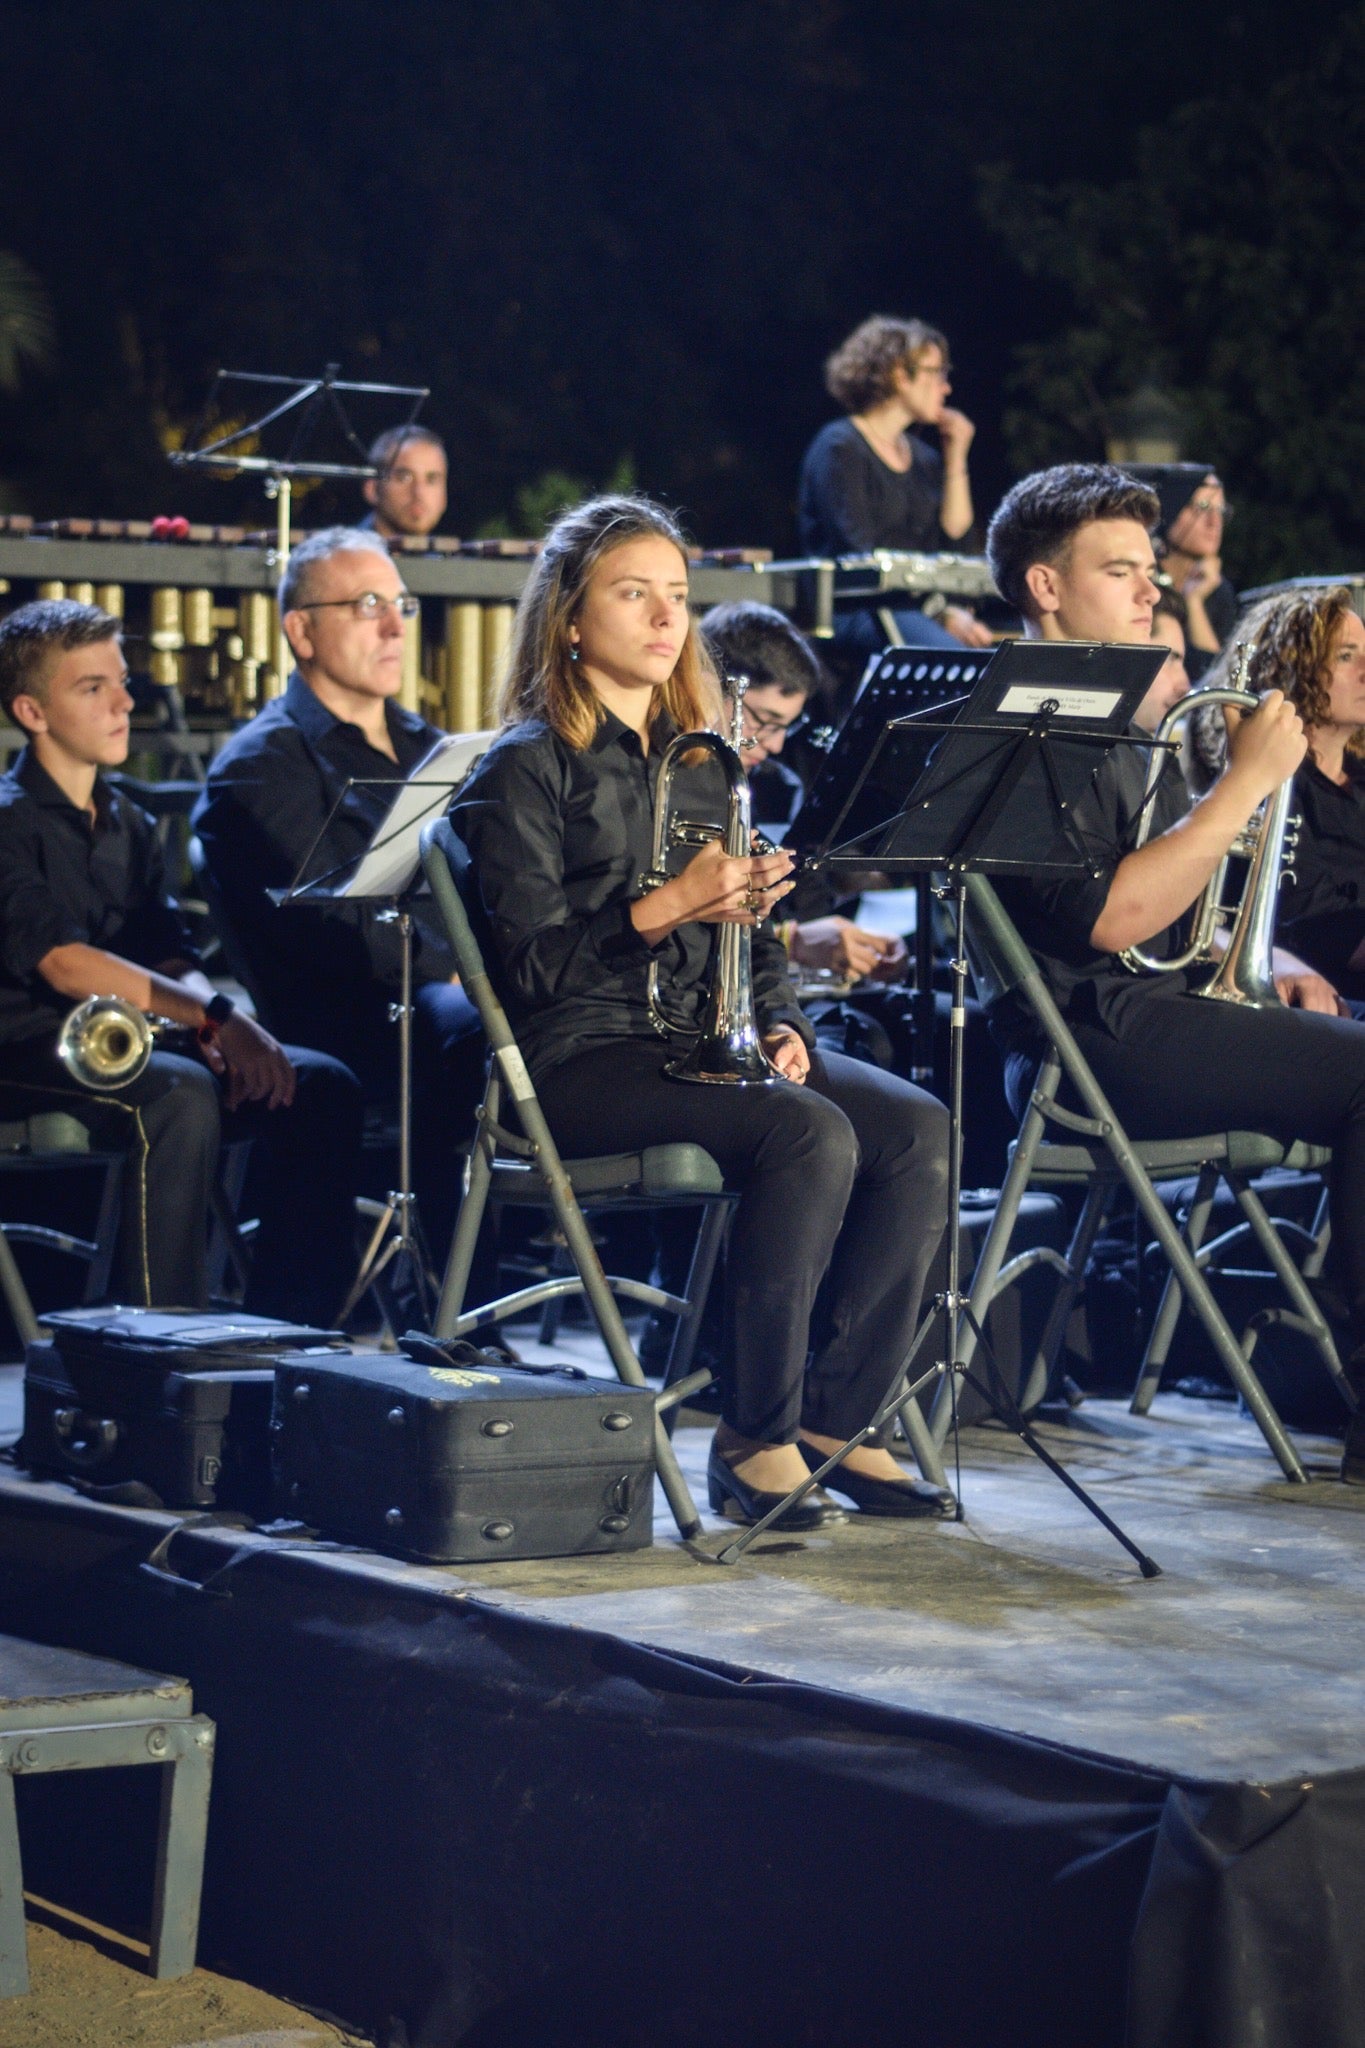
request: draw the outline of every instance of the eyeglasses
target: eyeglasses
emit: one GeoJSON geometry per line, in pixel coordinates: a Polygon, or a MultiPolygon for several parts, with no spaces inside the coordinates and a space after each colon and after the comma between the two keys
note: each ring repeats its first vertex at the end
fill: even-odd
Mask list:
{"type": "Polygon", "coordinates": [[[1225,523],[1234,517],[1234,509],[1229,503],[1205,496],[1190,499],[1187,509],[1198,515],[1217,512],[1221,515],[1225,523]]]}
{"type": "Polygon", "coordinates": [[[923,364],[915,365],[911,373],[914,377],[925,376],[946,382],[950,379],[952,372],[952,366],[948,363],[940,364],[923,364]]]}
{"type": "Polygon", "coordinates": [[[745,744],[752,745],[768,735],[779,733],[790,737],[804,722],[804,714],[799,713],[789,721],[776,714],[762,712],[745,705],[744,715],[752,730],[745,740],[745,744]]]}
{"type": "Polygon", "coordinates": [[[373,621],[380,617],[392,606],[404,620],[417,616],[420,610],[420,599],[413,594],[405,592],[393,598],[371,591],[350,598],[303,603],[295,608],[301,610],[348,607],[358,619],[373,621]]]}

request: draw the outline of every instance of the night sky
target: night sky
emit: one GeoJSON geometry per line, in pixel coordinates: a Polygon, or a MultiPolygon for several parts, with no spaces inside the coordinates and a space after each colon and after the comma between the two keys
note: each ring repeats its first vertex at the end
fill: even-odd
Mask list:
{"type": "MultiPolygon", "coordinates": [[[[1303,59],[1306,19],[1317,39],[1362,10],[1278,0],[1121,10],[1076,0],[1016,8],[979,0],[901,6],[776,0],[686,6],[330,0],[324,5],[9,3],[3,13],[5,170],[0,245],[28,261],[52,298],[58,355],[0,404],[0,477],[6,506],[42,515],[264,517],[252,487],[189,481],[166,468],[161,440],[187,428],[218,365],[308,374],[337,359],[346,375],[432,385],[428,415],[451,443],[453,532],[512,515],[518,489],[552,468],[599,485],[627,458],[639,483],[679,504],[705,543],[794,545],[794,478],[803,446],[831,409],[820,384],[823,355],[869,310],[915,313],[947,329],[958,371],[953,399],[976,419],[978,508],[987,512],[1018,467],[1001,427],[1016,348],[1062,329],[1072,313],[1062,285],[1027,275],[978,210],[980,167],[1006,164],[1018,180],[1109,184],[1131,172],[1138,133],[1194,100],[1260,92],[1303,59]]],[[[317,496],[307,522],[346,508],[317,496]]]]}

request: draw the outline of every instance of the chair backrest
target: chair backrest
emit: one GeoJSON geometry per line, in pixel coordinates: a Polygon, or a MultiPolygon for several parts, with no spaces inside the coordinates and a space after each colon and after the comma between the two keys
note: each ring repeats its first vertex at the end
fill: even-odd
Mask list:
{"type": "MultiPolygon", "coordinates": [[[[422,830],[420,842],[422,863],[435,902],[443,920],[465,993],[477,1010],[486,1035],[495,1054],[510,1053],[521,1084],[530,1092],[530,1084],[506,1013],[488,969],[474,925],[484,923],[471,856],[447,816],[432,819],[422,830]]],[[[519,1102],[522,1098],[514,1085],[512,1094],[519,1102]]]]}
{"type": "Polygon", "coordinates": [[[188,842],[189,863],[194,882],[208,906],[210,917],[230,973],[247,992],[260,1020],[269,1028],[268,1006],[264,1001],[260,986],[252,971],[250,955],[229,913],[209,867],[202,843],[196,834],[188,842]]]}
{"type": "Polygon", "coordinates": [[[484,957],[469,916],[477,898],[471,855],[445,815],[430,821],[422,830],[420,845],[424,870],[445,923],[462,980],[488,973],[484,957]]]}

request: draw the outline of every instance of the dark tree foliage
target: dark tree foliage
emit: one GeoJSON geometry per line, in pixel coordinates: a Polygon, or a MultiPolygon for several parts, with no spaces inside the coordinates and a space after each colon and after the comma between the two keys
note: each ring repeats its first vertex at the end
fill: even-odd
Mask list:
{"type": "Polygon", "coordinates": [[[1025,184],[998,168],[983,179],[983,211],[1027,273],[1062,285],[1075,318],[1057,334],[1021,347],[1004,432],[1018,468],[1102,454],[1119,402],[1145,383],[1164,389],[1183,412],[1185,455],[1217,466],[1239,511],[1227,544],[1232,571],[1245,586],[1282,575],[1360,570],[1365,558],[1365,181],[1365,10],[1358,10],[1286,75],[1191,103],[1138,137],[1133,170],[1116,184],[1025,184]]]}
{"type": "MultiPolygon", "coordinates": [[[[528,489],[552,472],[600,485],[627,464],[642,486],[671,498],[707,542],[793,544],[795,479],[802,447],[829,413],[819,366],[834,342],[870,310],[913,312],[945,328],[955,345],[957,400],[982,425],[973,464],[984,510],[1008,481],[996,400],[1012,345],[1056,320],[1055,289],[1022,282],[973,209],[975,165],[1009,157],[1023,178],[1107,177],[1121,136],[1196,92],[1213,46],[1230,86],[1274,71],[1292,51],[1302,11],[1289,0],[1191,0],[1135,25],[1081,0],[1005,9],[992,0],[696,0],[682,11],[625,0],[196,0],[7,0],[0,63],[0,247],[27,262],[50,296],[57,344],[51,367],[0,399],[0,478],[27,511],[266,519],[259,488],[186,479],[165,465],[219,366],[311,374],[338,360],[345,376],[433,386],[429,416],[452,447],[452,531],[520,520],[528,489]]],[[[303,509],[308,521],[352,508],[349,497],[319,491],[303,509]]]]}

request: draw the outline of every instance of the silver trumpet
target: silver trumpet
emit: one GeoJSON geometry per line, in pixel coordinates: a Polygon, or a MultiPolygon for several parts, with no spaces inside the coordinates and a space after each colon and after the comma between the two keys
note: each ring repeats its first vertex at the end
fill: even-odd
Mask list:
{"type": "Polygon", "coordinates": [[[146,1069],[162,1020],[152,1018],[121,997],[107,995],[90,997],[73,1009],[64,1020],[57,1044],[57,1055],[70,1075],[88,1089],[98,1092],[111,1092],[135,1080],[146,1069]]]}
{"type": "MultiPolygon", "coordinates": [[[[743,698],[748,679],[733,679],[734,707],[730,741],[708,730],[682,734],[672,740],[662,756],[656,795],[651,868],[642,883],[649,890],[668,881],[668,854],[678,846],[700,847],[722,836],[727,855],[740,858],[751,852],[751,801],[748,781],[741,759],[743,698]],[[687,754],[700,750],[714,753],[725,775],[728,795],[724,833],[712,822],[675,817],[672,805],[672,788],[678,764],[687,754]]],[[[762,1047],[752,987],[752,926],[724,922],[717,927],[714,972],[703,1015],[688,1054],[667,1064],[665,1071],[678,1080],[719,1085],[771,1085],[780,1075],[762,1047]]],[[[646,993],[651,1021],[662,1034],[673,1035],[688,1029],[669,1018],[660,1001],[658,960],[650,964],[646,993]]]]}
{"type": "MultiPolygon", "coordinates": [[[[1273,966],[1273,940],[1279,891],[1286,872],[1291,881],[1300,820],[1290,812],[1294,796],[1293,777],[1288,777],[1261,806],[1225,856],[1198,899],[1190,943],[1183,951],[1163,960],[1132,946],[1119,956],[1133,971],[1174,972],[1205,962],[1213,966],[1209,978],[1190,993],[1205,998],[1260,1007],[1279,1005],[1273,966]],[[1228,865],[1233,856],[1247,860],[1248,867],[1239,901],[1235,905],[1222,902],[1228,865]],[[1215,934],[1226,926],[1227,942],[1221,953],[1214,947],[1215,934]]],[[[1245,713],[1255,712],[1261,700],[1245,688],[1227,687],[1194,692],[1165,715],[1154,738],[1165,742],[1180,722],[1205,706],[1233,706],[1245,713]]],[[[1166,756],[1162,745],[1154,745],[1148,767],[1145,800],[1152,796],[1166,756]]],[[[1149,834],[1152,811],[1148,801],[1141,819],[1136,845],[1143,846],[1149,834]]],[[[1252,650],[1244,646],[1239,661],[1239,681],[1246,679],[1252,650]]]]}

